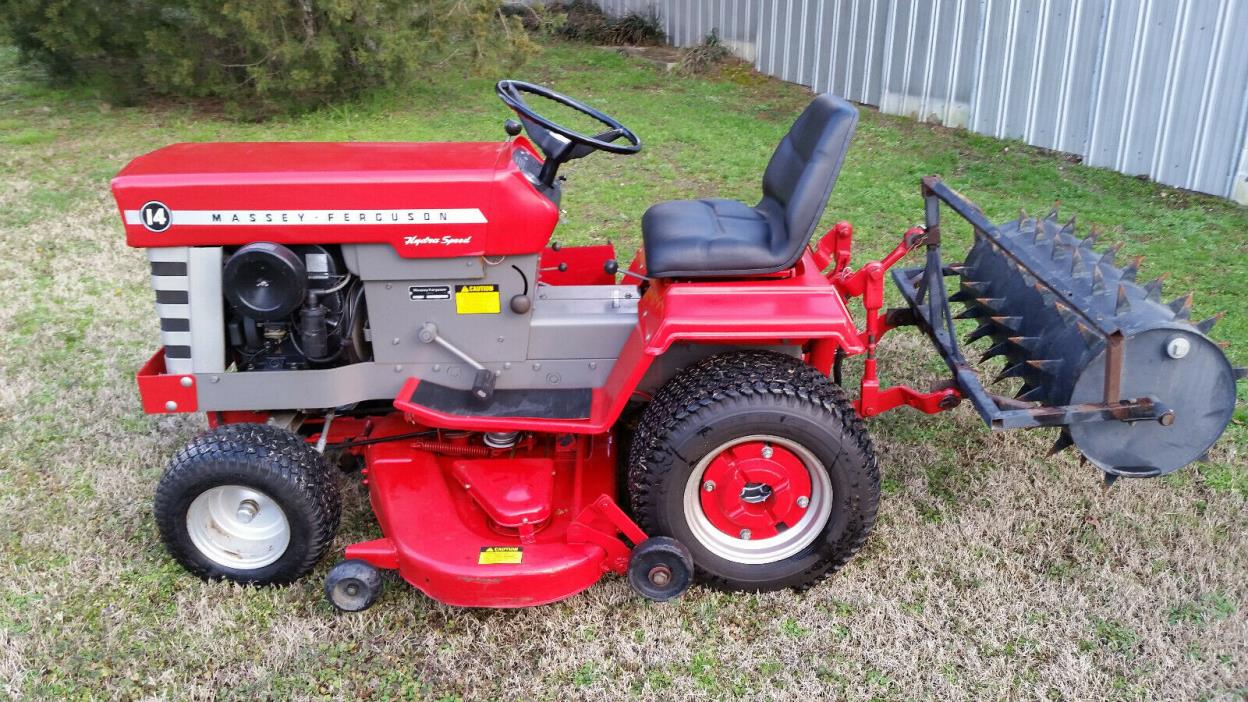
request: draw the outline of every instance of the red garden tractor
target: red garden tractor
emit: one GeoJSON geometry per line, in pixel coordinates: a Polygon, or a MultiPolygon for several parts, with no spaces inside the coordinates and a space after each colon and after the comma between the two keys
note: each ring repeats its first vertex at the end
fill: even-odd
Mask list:
{"type": "Polygon", "coordinates": [[[112,182],[130,246],[147,249],[163,345],[137,373],[144,411],[152,413],[205,412],[210,428],[175,455],[155,491],[155,519],[170,554],[197,576],[258,584],[288,583],[308,574],[329,549],[339,522],[339,470],[358,467],[379,526],[378,538],[350,545],[326,578],[326,595],[339,610],[360,611],[375,602],[388,569],[440,602],[464,606],[519,607],[566,599],[614,571],[648,599],[672,599],[696,580],[730,590],[804,589],[842,566],[863,544],[876,516],[880,475],[863,419],[903,405],[934,414],[968,400],[991,429],[1053,427],[1059,449],[1073,444],[1107,479],[1164,475],[1204,455],[1229,423],[1243,374],[1206,335],[1215,320],[1189,322],[1190,297],[1161,304],[1159,282],[1136,285],[1137,261],[1121,267],[1053,214],[996,225],[936,177],[922,180],[926,224],[911,228],[884,259],[851,268],[852,228],[844,221],[811,245],[854,130],[858,111],[844,99],[820,95],[798,118],[767,164],[757,205],[718,199],[659,202],[641,218],[644,247],[623,267],[610,245],[572,247],[549,243],[560,212],[561,165],[594,153],[636,154],[642,142],[616,119],[544,87],[505,79],[496,91],[519,121],[506,120],[507,140],[481,143],[230,143],[173,145],[136,158],[112,182]],[[889,330],[905,324],[927,333],[951,377],[931,390],[880,386],[875,348],[889,330]],[[967,303],[960,317],[979,321],[968,342],[989,339],[986,357],[1003,356],[1016,396],[991,393],[959,347],[949,300],[967,303]],[[974,245],[960,265],[942,262],[940,216],[944,206],[974,225],[974,245]],[[604,125],[597,135],[573,131],[529,106],[538,99],[556,102],[604,125]],[[842,389],[842,362],[866,355],[856,399],[842,389]],[[884,309],[885,274],[888,270],[906,305],[884,309]],[[927,256],[921,267],[894,268],[914,248],[927,256]],[[856,324],[845,305],[860,297],[865,314],[856,324]]]}

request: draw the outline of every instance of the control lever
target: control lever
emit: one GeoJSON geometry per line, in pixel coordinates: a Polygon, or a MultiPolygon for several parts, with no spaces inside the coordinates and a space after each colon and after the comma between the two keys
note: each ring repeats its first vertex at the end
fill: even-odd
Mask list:
{"type": "Polygon", "coordinates": [[[418,333],[419,340],[424,343],[435,343],[455,356],[476,370],[471,392],[474,397],[483,402],[489,401],[494,394],[496,378],[495,373],[483,365],[446,339],[438,334],[437,325],[432,322],[428,322],[421,327],[418,333]]]}
{"type": "Polygon", "coordinates": [[[617,259],[608,259],[604,264],[603,268],[605,272],[611,275],[618,273],[635,278],[642,281],[651,281],[653,278],[627,270],[620,270],[617,259]]]}

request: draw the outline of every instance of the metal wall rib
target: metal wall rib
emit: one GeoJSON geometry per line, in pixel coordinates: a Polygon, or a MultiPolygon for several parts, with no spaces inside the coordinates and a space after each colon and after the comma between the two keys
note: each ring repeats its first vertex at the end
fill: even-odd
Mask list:
{"type": "Polygon", "coordinates": [[[600,0],[610,14],[654,11],[660,18],[671,42],[679,47],[697,44],[713,30],[737,53],[765,73],[874,106],[888,112],[1077,154],[1088,164],[1153,178],[1159,182],[1231,198],[1248,205],[1248,41],[1248,3],[1243,0],[600,0]]]}

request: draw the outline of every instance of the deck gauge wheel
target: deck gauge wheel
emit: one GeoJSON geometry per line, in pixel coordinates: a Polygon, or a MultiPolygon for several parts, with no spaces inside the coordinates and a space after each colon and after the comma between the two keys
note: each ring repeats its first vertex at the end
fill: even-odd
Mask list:
{"type": "Polygon", "coordinates": [[[326,597],[335,608],[344,612],[358,612],[366,609],[376,602],[381,593],[383,585],[380,572],[376,568],[364,561],[356,559],[348,559],[337,564],[330,571],[326,579],[325,588],[326,597]]]}
{"type": "Polygon", "coordinates": [[[693,581],[694,567],[692,556],[686,547],[671,537],[657,536],[646,539],[635,547],[630,558],[627,575],[630,586],[639,594],[649,599],[661,602],[670,600],[683,594],[693,581]]]}

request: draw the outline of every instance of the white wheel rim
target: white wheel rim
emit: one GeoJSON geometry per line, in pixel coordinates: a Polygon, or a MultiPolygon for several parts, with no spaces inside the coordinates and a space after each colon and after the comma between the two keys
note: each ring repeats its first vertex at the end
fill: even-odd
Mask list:
{"type": "Polygon", "coordinates": [[[207,558],[218,565],[237,570],[251,570],[261,568],[275,562],[284,554],[290,539],[290,527],[285,514],[277,502],[263,492],[240,485],[223,485],[208,489],[196,497],[188,509],[186,518],[189,537],[197,549],[207,558]]]}
{"type": "Polygon", "coordinates": [[[706,454],[693,469],[687,482],[683,498],[684,514],[688,527],[700,545],[718,557],[741,564],[766,564],[786,559],[805,549],[822,533],[831,515],[833,491],[827,470],[809,449],[791,440],[771,435],[752,435],[727,441],[706,454]],[[734,446],[748,442],[763,442],[786,448],[797,456],[805,466],[811,482],[811,492],[806,512],[798,522],[783,532],[771,537],[758,539],[743,539],[724,533],[712,523],[703,510],[700,493],[703,488],[703,476],[711,462],[722,452],[734,446]]]}

